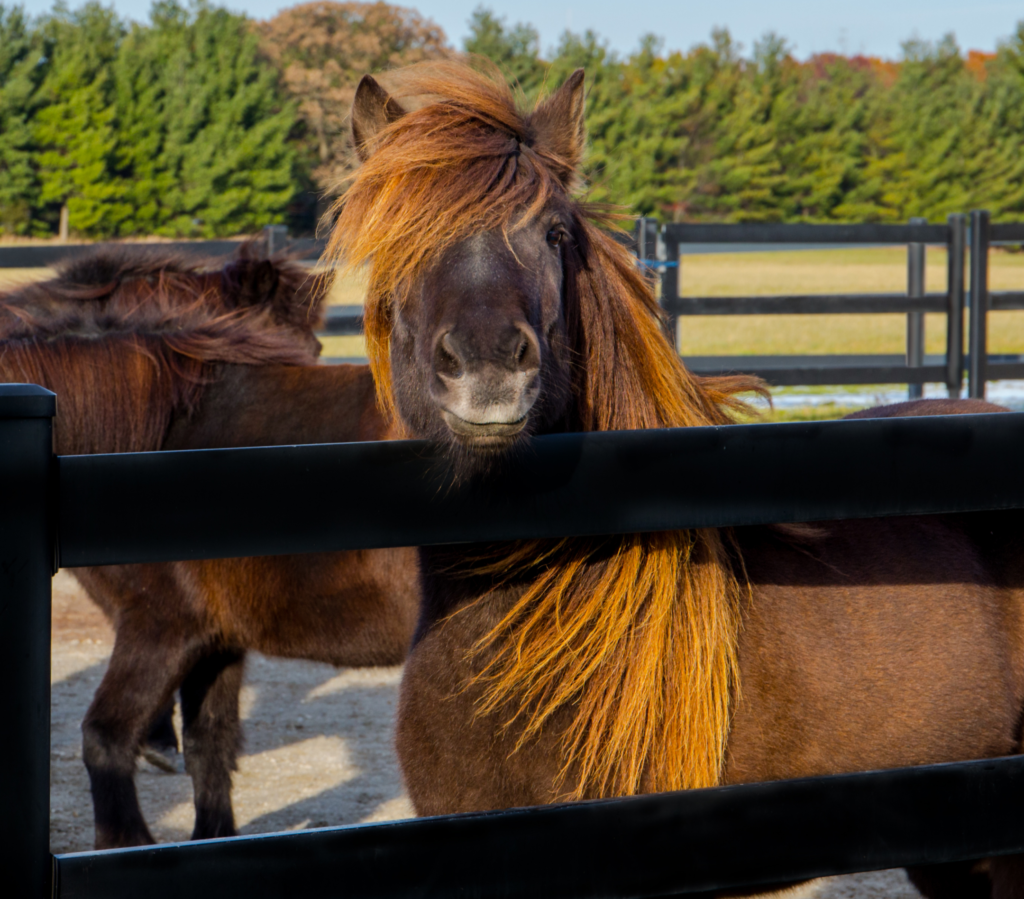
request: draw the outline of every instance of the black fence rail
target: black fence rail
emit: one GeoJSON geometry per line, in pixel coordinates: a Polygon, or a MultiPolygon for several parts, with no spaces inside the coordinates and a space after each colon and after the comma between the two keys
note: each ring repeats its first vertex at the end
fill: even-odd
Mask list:
{"type": "Polygon", "coordinates": [[[486,492],[452,482],[449,471],[429,445],[417,441],[64,457],[51,454],[55,395],[33,385],[0,385],[0,678],[0,716],[6,731],[0,746],[0,868],[10,895],[79,899],[319,896],[385,899],[429,895],[638,899],[783,882],[836,873],[965,860],[1024,851],[1024,759],[1017,757],[479,814],[57,856],[48,853],[50,579],[56,565],[87,565],[454,542],[1024,507],[1024,468],[1017,464],[1024,435],[1024,413],[555,435],[541,438],[486,492]],[[772,478],[735,479],[738,458],[774,474],[772,478]],[[344,493],[345,504],[364,510],[359,520],[330,513],[344,493]],[[162,508],[160,516],[134,515],[141,495],[162,508]]]}
{"type": "Polygon", "coordinates": [[[951,396],[959,395],[963,373],[963,324],[966,220],[963,214],[953,214],[945,225],[929,225],[922,219],[914,219],[907,225],[865,224],[841,225],[817,224],[738,224],[730,225],[670,224],[660,227],[652,220],[640,220],[637,225],[642,257],[661,270],[661,303],[668,316],[668,338],[676,344],[680,317],[699,315],[907,313],[906,356],[883,355],[686,357],[687,366],[699,374],[724,374],[738,371],[755,374],[776,385],[909,383],[911,397],[921,396],[924,382],[944,382],[951,396]],[[891,293],[722,297],[680,296],[684,268],[682,250],[693,244],[708,245],[756,244],[782,246],[907,245],[907,292],[891,293]],[[942,293],[925,293],[926,245],[944,245],[948,255],[947,290],[942,293]],[[946,313],[946,353],[940,356],[925,356],[924,315],[928,312],[946,313]]]}

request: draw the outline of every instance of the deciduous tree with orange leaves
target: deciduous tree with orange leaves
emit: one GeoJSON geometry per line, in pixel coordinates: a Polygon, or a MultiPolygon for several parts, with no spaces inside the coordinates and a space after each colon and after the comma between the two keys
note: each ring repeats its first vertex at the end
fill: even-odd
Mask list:
{"type": "Polygon", "coordinates": [[[379,2],[313,2],[289,8],[270,20],[258,24],[264,52],[281,70],[286,88],[298,103],[303,132],[301,143],[317,190],[338,193],[355,164],[347,120],[356,85],[362,74],[445,56],[449,51],[443,30],[415,10],[379,2]]]}

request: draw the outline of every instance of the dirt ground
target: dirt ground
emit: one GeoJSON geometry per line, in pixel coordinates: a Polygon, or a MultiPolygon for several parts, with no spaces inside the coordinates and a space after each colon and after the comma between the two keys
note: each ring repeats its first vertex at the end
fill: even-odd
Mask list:
{"type": "MultiPolygon", "coordinates": [[[[249,660],[242,700],[245,740],[233,791],[236,820],[243,835],[412,817],[413,810],[403,788],[391,739],[401,668],[338,670],[322,664],[272,659],[253,654],[249,660]]],[[[61,571],[53,580],[51,779],[51,849],[55,854],[87,850],[93,845],[92,809],[87,776],[82,762],[80,722],[104,673],[113,644],[113,631],[70,574],[61,571]]],[[[192,784],[182,770],[172,775],[140,761],[137,782],[143,812],[158,842],[187,840],[193,827],[192,784]]],[[[918,895],[901,871],[888,871],[822,880],[800,895],[824,899],[916,899],[918,895]]]]}

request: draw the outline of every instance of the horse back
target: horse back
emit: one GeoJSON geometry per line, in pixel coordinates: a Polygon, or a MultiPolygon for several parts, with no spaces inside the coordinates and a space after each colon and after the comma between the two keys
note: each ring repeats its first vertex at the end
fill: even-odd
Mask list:
{"type": "Polygon", "coordinates": [[[215,380],[207,386],[195,412],[178,416],[168,434],[164,449],[216,448],[382,440],[391,436],[388,421],[378,408],[372,377],[367,365],[269,365],[263,366],[223,365],[215,380]]]}

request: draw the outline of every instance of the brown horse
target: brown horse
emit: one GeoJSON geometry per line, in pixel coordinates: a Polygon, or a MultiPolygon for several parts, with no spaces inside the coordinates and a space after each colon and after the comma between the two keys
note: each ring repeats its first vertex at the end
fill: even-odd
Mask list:
{"type": "MultiPolygon", "coordinates": [[[[1019,553],[1019,514],[846,521],[820,526],[713,529],[421,550],[423,606],[403,681],[397,740],[406,783],[418,813],[438,814],[996,756],[1019,752],[1024,701],[1024,580],[1019,553]]],[[[663,337],[654,293],[629,254],[594,224],[595,211],[573,198],[584,144],[582,70],[532,112],[521,112],[501,80],[451,63],[394,73],[390,94],[367,75],[353,106],[353,134],[364,161],[339,209],[330,250],[349,265],[370,265],[367,336],[378,392],[410,435],[435,440],[465,479],[487,479],[532,434],[728,423],[737,392],[759,386],[752,380],[701,380],[688,373],[663,337]]],[[[911,873],[929,896],[1016,895],[1024,884],[1017,859],[993,859],[983,875],[964,865],[911,873]]],[[[737,470],[736,477],[770,477],[772,473],[737,470]]]]}
{"type": "MultiPolygon", "coordinates": [[[[313,334],[321,311],[308,274],[298,266],[246,256],[209,273],[174,258],[104,253],[68,264],[58,277],[0,298],[0,378],[37,383],[57,392],[56,451],[61,454],[120,452],[386,439],[388,422],[377,410],[371,377],[366,366],[317,366],[318,343],[313,334]]],[[[194,784],[196,815],[194,839],[235,834],[230,788],[240,736],[238,701],[246,650],[344,665],[390,665],[402,662],[411,637],[418,603],[415,554],[409,549],[86,568],[73,572],[117,630],[111,662],[83,723],[83,754],[92,784],[98,849],[153,842],[139,808],[133,780],[137,752],[154,720],[168,727],[165,709],[180,688],[186,765],[194,784]]],[[[139,515],[161,514],[139,498],[139,515]]]]}

